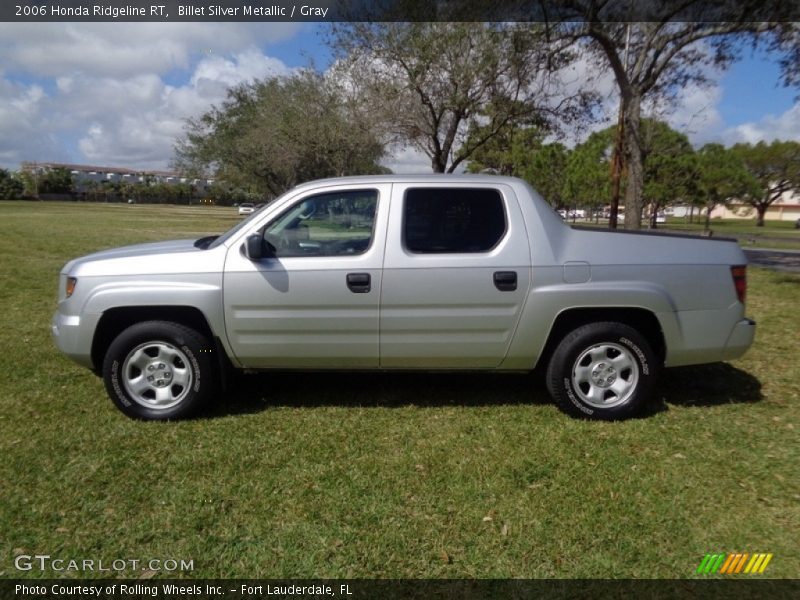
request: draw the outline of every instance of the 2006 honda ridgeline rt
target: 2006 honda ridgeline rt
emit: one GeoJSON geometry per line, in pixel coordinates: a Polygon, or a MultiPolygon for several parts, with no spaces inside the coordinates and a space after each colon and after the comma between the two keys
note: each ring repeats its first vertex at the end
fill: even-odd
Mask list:
{"type": "Polygon", "coordinates": [[[755,323],[745,317],[746,260],[736,241],[572,229],[523,180],[490,176],[410,176],[392,175],[321,180],[298,186],[219,237],[132,246],[100,252],[68,262],[61,273],[58,308],[51,327],[58,347],[76,362],[102,374],[110,398],[127,415],[148,420],[186,417],[216,393],[222,369],[395,369],[528,371],[546,365],[546,385],[560,408],[575,416],[613,420],[635,414],[645,403],[662,368],[739,358],[753,342],[755,323]]]}

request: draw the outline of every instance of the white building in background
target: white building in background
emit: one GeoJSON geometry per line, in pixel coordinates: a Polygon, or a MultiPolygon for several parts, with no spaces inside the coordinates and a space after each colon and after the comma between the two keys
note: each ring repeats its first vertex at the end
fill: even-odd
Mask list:
{"type": "Polygon", "coordinates": [[[210,178],[188,178],[175,171],[153,170],[137,170],[119,167],[98,166],[47,162],[32,162],[22,161],[21,166],[22,172],[41,173],[57,169],[65,169],[71,172],[77,187],[90,182],[106,182],[113,183],[117,182],[138,183],[145,183],[186,184],[193,185],[199,191],[211,185],[214,180],[210,178]]]}
{"type": "MultiPolygon", "coordinates": [[[[691,211],[691,207],[689,205],[679,204],[674,205],[663,208],[664,215],[670,217],[688,217],[691,211]]],[[[700,211],[699,207],[695,207],[693,212],[696,216],[700,211]]]]}
{"type": "MultiPolygon", "coordinates": [[[[791,221],[795,221],[800,218],[800,194],[792,192],[786,192],[769,207],[765,215],[765,220],[791,221]]],[[[757,212],[753,206],[739,201],[735,201],[726,206],[717,206],[711,213],[711,218],[742,219],[755,219],[757,212]]]]}

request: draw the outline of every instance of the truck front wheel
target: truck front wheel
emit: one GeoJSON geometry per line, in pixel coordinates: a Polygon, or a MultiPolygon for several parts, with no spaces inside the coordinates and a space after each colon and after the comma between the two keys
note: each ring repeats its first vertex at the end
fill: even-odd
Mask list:
{"type": "Polygon", "coordinates": [[[120,333],[110,345],[103,362],[103,377],[108,394],[117,407],[129,417],[146,420],[160,420],[184,418],[195,412],[212,395],[214,370],[211,356],[211,346],[206,337],[194,330],[178,323],[163,321],[148,321],[133,325],[120,333]]]}
{"type": "Polygon", "coordinates": [[[573,330],[562,339],[556,348],[548,364],[546,380],[549,391],[561,410],[573,416],[605,420],[617,420],[629,417],[640,411],[650,397],[659,369],[655,354],[647,340],[635,329],[625,324],[613,322],[600,322],[583,325],[573,330]]]}

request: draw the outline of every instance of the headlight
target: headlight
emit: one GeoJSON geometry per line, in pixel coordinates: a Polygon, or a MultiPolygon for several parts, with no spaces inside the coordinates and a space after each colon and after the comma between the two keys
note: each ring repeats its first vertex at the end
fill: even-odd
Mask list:
{"type": "Polygon", "coordinates": [[[75,289],[77,282],[77,278],[73,277],[67,277],[65,290],[66,294],[66,298],[71,297],[75,289]]]}

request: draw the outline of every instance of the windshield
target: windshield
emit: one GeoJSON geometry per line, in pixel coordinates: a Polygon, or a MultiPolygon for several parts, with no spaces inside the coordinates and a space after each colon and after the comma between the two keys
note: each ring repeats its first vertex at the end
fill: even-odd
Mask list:
{"type": "Polygon", "coordinates": [[[229,239],[239,232],[242,229],[249,224],[249,222],[259,215],[268,205],[266,205],[250,214],[239,223],[220,236],[215,239],[212,243],[207,246],[207,249],[215,248],[225,243],[229,239]]]}

